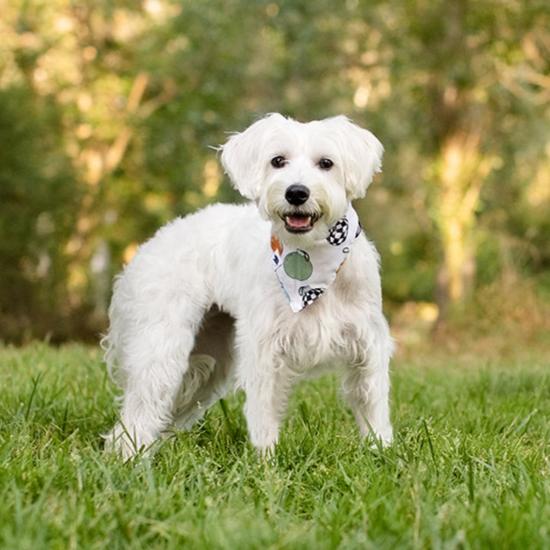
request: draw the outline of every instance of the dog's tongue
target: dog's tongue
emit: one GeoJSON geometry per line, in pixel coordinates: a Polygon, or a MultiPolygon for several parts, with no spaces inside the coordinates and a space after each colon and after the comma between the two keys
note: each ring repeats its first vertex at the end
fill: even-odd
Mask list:
{"type": "Polygon", "coordinates": [[[287,225],[295,229],[302,229],[310,226],[311,220],[311,216],[286,216],[286,221],[287,225]]]}

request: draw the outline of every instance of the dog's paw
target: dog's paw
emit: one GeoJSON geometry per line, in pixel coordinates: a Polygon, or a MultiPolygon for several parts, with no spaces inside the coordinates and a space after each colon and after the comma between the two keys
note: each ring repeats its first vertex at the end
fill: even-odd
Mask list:
{"type": "Polygon", "coordinates": [[[263,459],[269,459],[273,457],[278,440],[278,429],[275,424],[265,423],[258,423],[255,418],[253,421],[249,421],[249,434],[251,443],[256,450],[259,456],[263,459]]]}
{"type": "Polygon", "coordinates": [[[393,431],[391,427],[386,429],[378,431],[376,430],[370,432],[363,437],[368,446],[372,450],[379,450],[391,446],[393,439],[393,431]]]}
{"type": "Polygon", "coordinates": [[[137,438],[133,438],[123,425],[119,423],[117,423],[110,432],[102,436],[104,440],[104,451],[106,454],[115,455],[123,459],[125,462],[133,459],[145,450],[145,445],[141,444],[140,443],[137,438]]]}
{"type": "Polygon", "coordinates": [[[272,462],[275,456],[276,445],[277,444],[273,443],[266,446],[260,447],[256,447],[256,451],[258,456],[262,461],[267,462],[272,462]]]}

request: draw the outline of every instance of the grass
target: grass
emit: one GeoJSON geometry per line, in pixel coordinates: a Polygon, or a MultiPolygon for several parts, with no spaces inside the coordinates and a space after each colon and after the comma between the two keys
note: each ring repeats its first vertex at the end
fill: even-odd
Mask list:
{"type": "Polygon", "coordinates": [[[393,375],[393,416],[398,440],[391,449],[371,451],[360,445],[350,413],[339,403],[337,380],[327,378],[299,386],[293,401],[274,463],[261,463],[247,443],[241,397],[233,397],[212,409],[203,423],[192,431],[168,441],[153,459],[125,465],[103,455],[98,434],[108,429],[115,418],[114,389],[106,377],[97,351],[76,345],[55,349],[40,343],[23,349],[0,347],[0,546],[4,548],[239,548],[550,548],[549,456],[550,378],[548,364],[536,359],[487,363],[450,357],[427,366],[397,363],[393,375]]]}

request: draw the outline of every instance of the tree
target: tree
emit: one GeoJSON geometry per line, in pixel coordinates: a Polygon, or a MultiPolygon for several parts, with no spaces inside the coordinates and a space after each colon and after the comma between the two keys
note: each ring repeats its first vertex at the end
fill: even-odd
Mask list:
{"type": "MultiPolygon", "coordinates": [[[[472,289],[476,265],[476,229],[482,194],[497,168],[502,166],[506,141],[521,150],[526,146],[520,140],[514,141],[514,134],[527,123],[534,128],[547,113],[549,82],[545,75],[549,70],[545,30],[548,14],[542,3],[510,0],[503,2],[470,2],[466,0],[440,0],[433,2],[396,2],[379,7],[378,15],[387,49],[391,50],[390,59],[392,93],[384,107],[400,111],[400,104],[410,111],[413,102],[418,115],[409,116],[408,138],[420,142],[420,153],[428,155],[431,161],[425,177],[429,186],[428,205],[440,239],[442,256],[438,279],[438,300],[443,317],[449,305],[463,302],[472,289]]],[[[401,120],[408,120],[404,112],[401,120]]]]}
{"type": "Polygon", "coordinates": [[[516,0],[352,1],[341,2],[294,0],[246,2],[242,0],[154,0],[143,2],[18,1],[2,4],[0,65],[0,229],[8,236],[0,245],[3,279],[0,295],[2,326],[0,336],[21,334],[21,327],[31,327],[38,336],[54,327],[58,337],[95,333],[104,328],[111,278],[132,255],[136,247],[166,221],[217,200],[239,199],[224,179],[213,148],[226,140],[228,131],[240,130],[266,112],[280,111],[304,121],[344,112],[379,136],[387,148],[383,178],[357,206],[383,255],[385,294],[394,302],[438,299],[443,318],[450,305],[463,303],[472,289],[477,266],[496,273],[508,261],[487,259],[492,254],[508,258],[519,251],[529,266],[541,270],[550,263],[546,190],[549,170],[543,147],[548,140],[549,56],[546,34],[548,18],[545,2],[516,0]]]}

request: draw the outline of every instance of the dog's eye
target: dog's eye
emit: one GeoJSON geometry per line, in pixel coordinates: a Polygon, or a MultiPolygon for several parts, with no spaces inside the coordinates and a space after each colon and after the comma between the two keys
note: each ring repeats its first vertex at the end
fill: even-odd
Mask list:
{"type": "Polygon", "coordinates": [[[286,160],[284,156],[279,155],[274,157],[271,160],[271,165],[275,168],[282,168],[286,164],[286,160]]]}
{"type": "Polygon", "coordinates": [[[327,158],[321,158],[318,163],[319,168],[323,170],[330,170],[334,164],[333,161],[327,158]]]}

